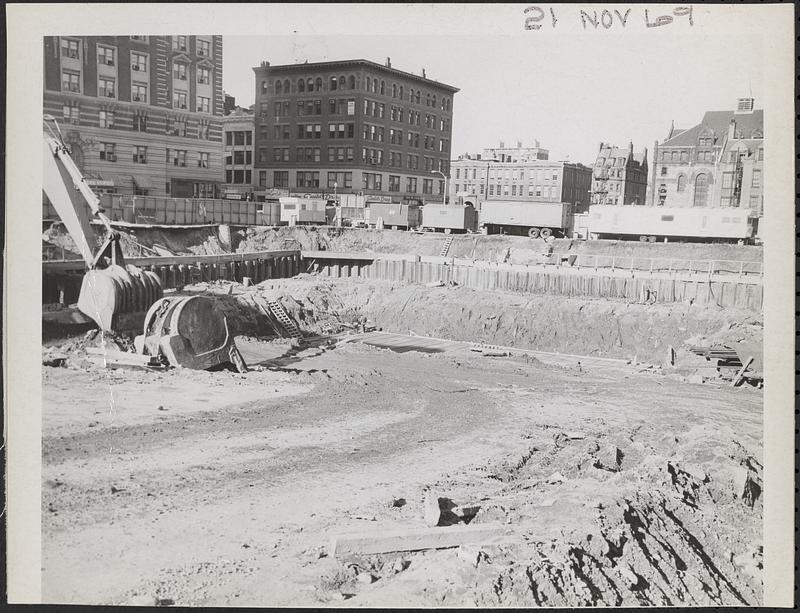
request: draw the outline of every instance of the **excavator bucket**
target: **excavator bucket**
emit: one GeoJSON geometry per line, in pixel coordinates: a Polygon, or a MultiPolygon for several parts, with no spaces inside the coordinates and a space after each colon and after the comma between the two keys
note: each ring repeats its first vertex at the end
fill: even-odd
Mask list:
{"type": "Polygon", "coordinates": [[[160,280],[155,273],[131,266],[125,267],[113,263],[105,268],[88,270],[83,279],[77,305],[81,312],[95,321],[102,331],[120,330],[120,321],[126,316],[135,318],[139,315],[144,316],[150,306],[163,296],[160,280]]]}
{"type": "Polygon", "coordinates": [[[231,364],[241,373],[248,369],[228,328],[227,320],[210,299],[201,296],[163,297],[151,306],[145,318],[143,335],[137,336],[134,340],[135,351],[140,354],[161,357],[173,366],[194,369],[206,369],[231,364]]]}

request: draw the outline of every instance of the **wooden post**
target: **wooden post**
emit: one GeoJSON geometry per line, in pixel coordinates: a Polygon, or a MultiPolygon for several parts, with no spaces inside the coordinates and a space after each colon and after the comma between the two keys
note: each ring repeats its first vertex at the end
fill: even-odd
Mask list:
{"type": "Polygon", "coordinates": [[[736,387],[740,382],[745,372],[754,359],[751,355],[745,362],[740,370],[736,374],[731,382],[730,387],[736,387]]]}

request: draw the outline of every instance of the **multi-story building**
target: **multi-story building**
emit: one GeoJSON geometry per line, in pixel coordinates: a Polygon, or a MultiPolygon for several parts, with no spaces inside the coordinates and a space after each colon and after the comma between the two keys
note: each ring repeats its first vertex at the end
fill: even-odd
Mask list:
{"type": "Polygon", "coordinates": [[[764,141],[763,110],[755,109],[753,98],[738,99],[736,111],[707,111],[699,124],[687,129],[671,128],[665,142],[655,142],[654,161],[655,171],[652,176],[650,205],[678,207],[736,207],[749,208],[757,217],[763,213],[763,155],[764,141]]]}
{"type": "Polygon", "coordinates": [[[532,147],[523,147],[521,141],[517,141],[516,148],[506,147],[504,142],[500,140],[499,147],[483,149],[482,157],[485,159],[493,159],[502,162],[525,162],[549,159],[549,151],[540,147],[538,139],[532,147]]]}
{"type": "Polygon", "coordinates": [[[634,152],[632,143],[625,149],[601,142],[594,168],[592,183],[591,204],[618,205],[646,205],[648,164],[646,147],[642,152],[634,152]]]}
{"type": "Polygon", "coordinates": [[[143,194],[180,197],[212,197],[217,195],[223,179],[222,158],[222,36],[74,36],[44,37],[44,112],[57,120],[75,161],[95,191],[125,194],[143,194]]]}
{"type": "Polygon", "coordinates": [[[224,196],[243,199],[252,198],[253,190],[253,160],[254,112],[245,109],[237,108],[222,119],[224,142],[224,163],[225,179],[224,196]]]}
{"type": "MultiPolygon", "coordinates": [[[[569,202],[573,204],[576,212],[582,212],[588,209],[588,199],[591,186],[591,169],[581,164],[514,155],[506,161],[500,161],[494,157],[497,150],[487,149],[481,154],[465,154],[452,162],[452,178],[449,188],[451,200],[459,197],[479,208],[487,200],[542,202],[569,202]]],[[[537,148],[535,155],[547,155],[547,151],[537,148]]]]}
{"type": "Polygon", "coordinates": [[[292,193],[308,194],[361,193],[368,202],[370,198],[398,202],[423,201],[442,197],[450,159],[454,93],[459,89],[427,78],[423,69],[421,76],[393,68],[388,57],[385,65],[361,59],[332,62],[274,65],[265,62],[254,68],[256,92],[255,168],[259,190],[287,189],[292,193]]]}

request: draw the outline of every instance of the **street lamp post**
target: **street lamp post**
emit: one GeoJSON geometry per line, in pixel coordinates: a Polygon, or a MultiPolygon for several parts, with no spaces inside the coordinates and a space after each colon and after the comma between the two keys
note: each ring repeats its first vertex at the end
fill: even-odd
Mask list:
{"type": "Polygon", "coordinates": [[[489,192],[489,180],[490,164],[496,162],[500,161],[496,159],[486,159],[487,167],[486,171],[485,188],[483,196],[484,196],[483,201],[488,200],[489,192]]]}
{"type": "Polygon", "coordinates": [[[446,202],[447,196],[447,184],[448,180],[446,175],[442,172],[437,170],[432,170],[431,173],[434,174],[438,174],[442,176],[444,180],[443,205],[446,205],[447,201],[446,202]]]}

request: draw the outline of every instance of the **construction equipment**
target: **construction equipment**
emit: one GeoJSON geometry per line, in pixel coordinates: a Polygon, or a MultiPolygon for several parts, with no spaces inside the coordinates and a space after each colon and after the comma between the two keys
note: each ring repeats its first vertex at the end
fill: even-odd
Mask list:
{"type": "Polygon", "coordinates": [[[216,307],[211,299],[200,296],[174,296],[160,299],[152,305],[145,316],[144,333],[134,338],[134,346],[138,354],[162,358],[172,365],[194,369],[208,369],[220,366],[233,365],[238,372],[246,372],[247,368],[229,330],[226,318],[216,307]]]}
{"type": "Polygon", "coordinates": [[[118,233],[113,230],[97,196],[91,189],[73,160],[56,121],[52,116],[45,115],[43,146],[43,190],[75,242],[88,268],[83,279],[77,305],[78,310],[95,322],[104,332],[120,328],[120,316],[142,314],[163,295],[160,280],[157,275],[125,264],[118,233]],[[93,247],[90,213],[92,217],[101,221],[107,230],[107,237],[96,254],[93,247]]]}

